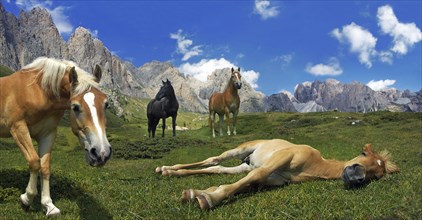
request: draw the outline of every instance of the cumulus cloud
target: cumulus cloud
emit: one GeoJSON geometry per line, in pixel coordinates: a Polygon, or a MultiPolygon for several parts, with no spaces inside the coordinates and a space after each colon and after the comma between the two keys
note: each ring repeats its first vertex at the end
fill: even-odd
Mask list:
{"type": "Polygon", "coordinates": [[[372,80],[366,84],[366,85],[372,89],[372,90],[377,91],[388,88],[394,84],[395,84],[396,80],[395,80],[385,79],[387,80],[382,80],[376,81],[372,80]]]}
{"type": "Polygon", "coordinates": [[[377,13],[378,25],[381,29],[382,33],[390,35],[393,39],[393,45],[391,51],[402,55],[406,54],[411,47],[422,40],[422,34],[421,30],[417,27],[415,23],[403,23],[399,22],[391,6],[385,5],[386,6],[379,7],[377,13]]]}
{"type": "Polygon", "coordinates": [[[280,62],[282,65],[282,67],[288,66],[291,62],[293,59],[293,53],[289,54],[286,54],[278,56],[275,57],[270,60],[272,62],[280,62]]]}
{"type": "Polygon", "coordinates": [[[201,45],[193,46],[193,41],[189,39],[187,39],[185,35],[182,34],[183,30],[179,29],[176,33],[171,33],[169,38],[177,40],[177,50],[176,52],[183,55],[182,60],[182,61],[186,61],[190,59],[191,57],[201,55],[202,53],[201,45]]]}
{"type": "Polygon", "coordinates": [[[61,6],[53,7],[53,2],[50,0],[45,1],[35,0],[17,0],[16,5],[26,11],[28,11],[36,7],[44,8],[45,9],[49,12],[60,34],[69,34],[73,32],[73,25],[69,22],[69,17],[64,13],[70,8],[68,7],[61,6]]]}
{"type": "Polygon", "coordinates": [[[269,18],[275,17],[279,15],[278,7],[274,6],[270,6],[270,4],[271,4],[269,0],[255,0],[255,6],[254,11],[255,13],[260,15],[263,20],[265,20],[269,18]]]}
{"type": "MultiPolygon", "coordinates": [[[[205,82],[207,78],[214,70],[219,69],[237,67],[233,63],[223,58],[218,59],[203,59],[197,63],[184,63],[178,67],[179,71],[183,73],[187,76],[192,76],[200,81],[205,82]]],[[[242,79],[248,82],[254,89],[258,88],[257,82],[259,78],[260,73],[252,70],[245,70],[245,71],[241,69],[241,74],[243,78],[242,79]]]]}
{"type": "Polygon", "coordinates": [[[372,67],[372,60],[377,54],[375,48],[377,40],[369,31],[358,25],[352,22],[351,24],[343,26],[341,30],[337,28],[332,31],[331,35],[342,43],[346,44],[350,46],[350,51],[353,53],[357,53],[360,62],[370,68],[372,67]]]}
{"type": "Polygon", "coordinates": [[[328,61],[328,63],[326,64],[322,64],[322,63],[314,65],[312,63],[308,64],[305,70],[313,75],[320,76],[325,76],[327,75],[332,76],[336,76],[342,74],[343,71],[342,68],[341,68],[337,58],[331,57],[328,61]]]}

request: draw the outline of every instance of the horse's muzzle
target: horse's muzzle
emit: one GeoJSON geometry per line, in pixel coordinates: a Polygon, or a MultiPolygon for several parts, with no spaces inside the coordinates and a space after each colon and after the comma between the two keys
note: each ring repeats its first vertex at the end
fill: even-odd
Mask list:
{"type": "Polygon", "coordinates": [[[85,157],[88,164],[95,167],[102,166],[109,160],[112,154],[112,149],[111,147],[107,147],[108,150],[106,151],[107,150],[98,151],[97,148],[94,147],[89,150],[86,149],[85,152],[85,157]]]}
{"type": "Polygon", "coordinates": [[[365,170],[363,166],[358,164],[353,164],[353,165],[345,167],[343,171],[342,178],[347,187],[349,187],[353,188],[363,186],[365,183],[365,170]]]}
{"type": "Polygon", "coordinates": [[[234,84],[236,89],[241,89],[242,85],[242,83],[239,83],[235,82],[234,84]]]}

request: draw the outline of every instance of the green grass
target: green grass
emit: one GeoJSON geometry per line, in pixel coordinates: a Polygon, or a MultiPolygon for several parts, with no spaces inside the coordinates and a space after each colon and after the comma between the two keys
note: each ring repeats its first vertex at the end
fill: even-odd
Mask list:
{"type": "Polygon", "coordinates": [[[0,64],[0,77],[1,77],[9,75],[14,72],[14,71],[7,67],[0,64]]]}
{"type": "MultiPolygon", "coordinates": [[[[171,129],[166,131],[166,138],[147,139],[146,115],[134,115],[124,121],[109,114],[107,133],[114,150],[112,158],[104,167],[94,168],[87,165],[84,160],[84,153],[65,122],[59,127],[59,133],[52,156],[51,194],[54,202],[61,209],[62,214],[58,219],[256,219],[418,219],[422,214],[422,113],[395,113],[381,112],[366,114],[330,112],[301,114],[297,113],[242,113],[239,118],[238,135],[212,138],[205,115],[181,112],[178,122],[180,126],[191,124],[193,130],[178,132],[176,138],[171,137],[171,129]],[[372,143],[375,150],[387,149],[392,153],[393,159],[401,169],[400,173],[387,176],[360,189],[354,190],[346,190],[342,181],[316,181],[276,188],[259,188],[247,193],[236,195],[224,201],[214,209],[207,211],[200,210],[196,204],[182,204],[179,200],[182,190],[192,188],[203,189],[213,185],[232,183],[243,177],[245,174],[227,175],[203,175],[184,177],[165,177],[156,174],[154,170],[156,166],[198,161],[220,153],[248,140],[282,138],[292,142],[308,144],[319,150],[325,158],[350,159],[359,154],[362,146],[367,143],[372,143]]],[[[24,157],[11,139],[0,139],[0,219],[45,219],[40,206],[40,196],[36,197],[28,213],[19,209],[18,196],[25,190],[29,175],[24,157]]],[[[238,160],[225,161],[225,165],[238,165],[238,160]]]]}

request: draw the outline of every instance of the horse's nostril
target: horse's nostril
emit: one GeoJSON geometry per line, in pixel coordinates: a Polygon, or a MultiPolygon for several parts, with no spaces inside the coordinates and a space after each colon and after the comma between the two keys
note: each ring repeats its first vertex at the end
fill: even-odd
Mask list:
{"type": "Polygon", "coordinates": [[[90,154],[96,158],[98,157],[98,155],[95,148],[93,148],[90,150],[90,154]]]}

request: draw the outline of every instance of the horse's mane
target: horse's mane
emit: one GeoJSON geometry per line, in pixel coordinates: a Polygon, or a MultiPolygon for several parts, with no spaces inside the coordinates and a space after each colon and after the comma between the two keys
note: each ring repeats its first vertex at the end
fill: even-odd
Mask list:
{"type": "Polygon", "coordinates": [[[67,60],[60,60],[52,58],[43,57],[39,57],[31,63],[27,65],[22,68],[23,71],[32,71],[30,70],[38,71],[39,76],[37,77],[41,83],[41,87],[45,90],[51,92],[55,97],[60,97],[60,85],[62,80],[67,70],[74,66],[78,76],[78,83],[76,87],[73,92],[73,95],[78,95],[89,90],[92,87],[99,89],[99,84],[95,81],[95,77],[77,66],[74,62],[67,60]]]}
{"type": "Polygon", "coordinates": [[[379,155],[381,157],[385,164],[385,169],[387,173],[392,173],[399,172],[399,170],[398,166],[391,161],[391,154],[386,150],[384,150],[380,152],[379,155]]]}

